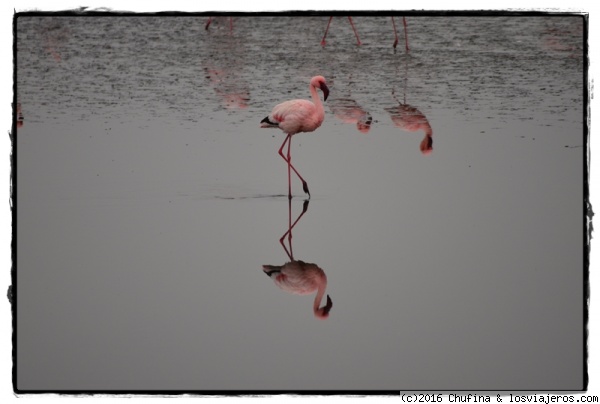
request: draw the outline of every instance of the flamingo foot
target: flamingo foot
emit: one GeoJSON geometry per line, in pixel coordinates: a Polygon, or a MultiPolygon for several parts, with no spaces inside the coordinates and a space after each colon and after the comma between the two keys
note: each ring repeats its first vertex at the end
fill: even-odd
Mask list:
{"type": "Polygon", "coordinates": [[[393,44],[393,48],[395,49],[396,48],[398,43],[398,39],[396,39],[393,44]]]}
{"type": "Polygon", "coordinates": [[[320,44],[322,44],[320,45],[324,47],[326,45],[326,41],[324,40],[322,40],[320,44]]]}

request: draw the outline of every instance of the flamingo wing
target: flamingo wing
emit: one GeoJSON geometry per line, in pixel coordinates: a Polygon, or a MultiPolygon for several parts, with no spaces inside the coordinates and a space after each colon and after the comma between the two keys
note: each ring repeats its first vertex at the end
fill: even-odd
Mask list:
{"type": "Polygon", "coordinates": [[[316,128],[314,119],[316,108],[314,104],[310,101],[302,99],[297,99],[284,102],[276,105],[268,116],[261,121],[261,127],[278,127],[286,133],[291,134],[307,131],[312,131],[316,128]]]}

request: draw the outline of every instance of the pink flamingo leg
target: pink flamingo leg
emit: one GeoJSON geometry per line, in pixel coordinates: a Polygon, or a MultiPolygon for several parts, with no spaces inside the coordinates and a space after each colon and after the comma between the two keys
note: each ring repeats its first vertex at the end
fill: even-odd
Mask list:
{"type": "Polygon", "coordinates": [[[325,39],[329,29],[330,24],[333,18],[333,16],[330,16],[326,29],[326,30],[322,39],[321,44],[323,46],[325,46],[326,42],[325,39]]]}
{"type": "Polygon", "coordinates": [[[209,18],[205,25],[205,30],[209,30],[208,29],[211,23],[212,17],[209,17],[209,18]]]}
{"type": "MultiPolygon", "coordinates": [[[[288,170],[288,198],[290,201],[292,197],[291,188],[291,135],[290,138],[288,142],[287,156],[288,170]]],[[[291,219],[290,217],[290,221],[291,223],[291,219]]]]}
{"type": "MultiPolygon", "coordinates": [[[[308,194],[310,199],[310,194],[307,183],[303,178],[298,172],[295,167],[291,164],[291,159],[288,159],[283,153],[283,149],[285,146],[286,142],[290,142],[291,144],[291,135],[287,135],[287,136],[279,150],[279,155],[288,163],[289,167],[290,168],[294,171],[303,184],[303,188],[304,192],[308,194]]],[[[289,192],[289,197],[291,197],[291,192],[289,192]]],[[[291,185],[291,182],[289,178],[289,182],[291,185]]],[[[289,149],[288,147],[288,151],[289,153],[289,149]]]]}
{"type": "Polygon", "coordinates": [[[361,42],[358,35],[352,20],[352,17],[348,16],[348,19],[355,34],[357,41],[357,45],[360,46],[361,44],[361,42]]]}
{"type": "Polygon", "coordinates": [[[230,17],[230,33],[234,32],[233,31],[233,19],[234,18],[230,17]]]}
{"type": "Polygon", "coordinates": [[[395,40],[393,44],[393,48],[395,49],[397,45],[399,40],[398,38],[397,31],[394,18],[393,16],[391,17],[394,31],[395,36],[395,40]]]}

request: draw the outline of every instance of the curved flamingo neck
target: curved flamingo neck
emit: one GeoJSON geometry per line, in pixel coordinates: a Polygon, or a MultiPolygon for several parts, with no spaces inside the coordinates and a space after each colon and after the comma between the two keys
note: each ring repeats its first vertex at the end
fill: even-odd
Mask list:
{"type": "Polygon", "coordinates": [[[312,97],[313,102],[316,108],[317,114],[319,114],[319,116],[324,117],[324,108],[316,89],[313,85],[309,85],[309,89],[312,97]]]}
{"type": "Polygon", "coordinates": [[[425,133],[426,136],[431,137],[433,131],[431,125],[427,122],[426,122],[423,129],[424,129],[425,133]]]}
{"type": "Polygon", "coordinates": [[[313,303],[313,309],[315,316],[318,316],[319,306],[323,297],[324,296],[327,285],[327,279],[323,277],[320,277],[319,280],[318,290],[313,303]]]}

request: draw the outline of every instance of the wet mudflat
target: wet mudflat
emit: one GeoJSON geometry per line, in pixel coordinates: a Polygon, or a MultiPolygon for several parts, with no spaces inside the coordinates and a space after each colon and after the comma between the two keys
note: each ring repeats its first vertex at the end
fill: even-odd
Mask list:
{"type": "Polygon", "coordinates": [[[410,52],[404,50],[401,17],[395,17],[401,40],[396,50],[390,17],[354,17],[363,44],[358,48],[347,18],[334,18],[324,48],[319,44],[329,17],[243,17],[215,19],[205,31],[206,16],[181,17],[19,17],[17,28],[17,95],[25,121],[17,133],[17,164],[18,388],[26,390],[334,390],[580,389],[583,382],[583,251],[584,85],[583,20],[576,17],[407,17],[410,52]],[[293,163],[311,187],[308,204],[300,182],[292,177],[293,200],[287,199],[287,167],[277,152],[285,136],[277,129],[259,129],[259,124],[275,104],[293,98],[309,98],[308,80],[319,73],[327,79],[331,93],[325,104],[325,121],[317,131],[292,137],[293,163]],[[326,275],[332,306],[326,321],[314,318],[313,295],[295,296],[280,289],[263,272],[263,265],[281,266],[292,259],[317,265],[326,275]]]}

